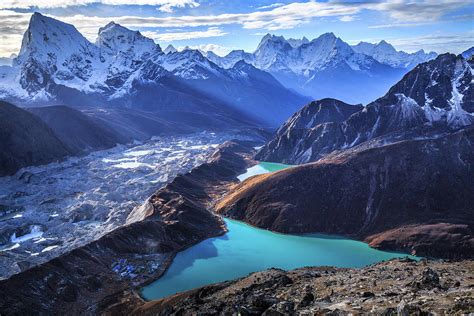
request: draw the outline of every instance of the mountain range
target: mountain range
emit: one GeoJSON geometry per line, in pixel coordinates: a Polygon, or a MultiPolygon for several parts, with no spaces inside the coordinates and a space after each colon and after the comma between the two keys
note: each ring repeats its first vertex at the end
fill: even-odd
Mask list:
{"type": "Polygon", "coordinates": [[[331,97],[350,103],[367,103],[384,93],[407,72],[419,63],[435,58],[437,53],[426,53],[422,50],[412,54],[394,50],[393,46],[384,41],[377,44],[373,44],[362,42],[352,47],[332,33],[326,33],[310,41],[304,37],[300,40],[291,39],[287,40],[282,36],[268,34],[264,36],[254,53],[248,53],[241,50],[232,51],[224,57],[220,57],[211,52],[206,55],[212,61],[224,68],[232,67],[236,62],[242,60],[270,73],[284,85],[304,95],[308,95],[315,99],[331,97]]]}
{"type": "Polygon", "coordinates": [[[473,59],[467,60],[460,55],[444,54],[431,61],[420,64],[407,74],[382,97],[364,107],[353,107],[337,100],[325,99],[313,102],[292,116],[286,123],[282,125],[272,140],[265,145],[257,155],[259,160],[289,163],[303,163],[315,161],[335,150],[343,150],[372,140],[371,146],[379,146],[402,139],[430,136],[456,130],[474,124],[474,105],[472,77],[473,59]]]}
{"type": "Polygon", "coordinates": [[[277,125],[309,99],[285,88],[270,75],[249,65],[239,63],[229,69],[223,69],[211,62],[196,50],[188,50],[166,54],[151,39],[112,22],[101,28],[95,43],[91,43],[72,25],[35,13],[32,17],[23,38],[21,49],[12,67],[4,66],[0,68],[0,97],[5,100],[24,105],[66,104],[73,106],[118,106],[158,113],[171,119],[189,117],[190,113],[207,117],[212,125],[235,126],[246,121],[250,124],[277,125]]]}
{"type": "Polygon", "coordinates": [[[207,117],[213,126],[236,126],[245,121],[251,124],[277,126],[312,98],[333,97],[352,103],[364,103],[382,94],[416,63],[434,58],[435,54],[421,51],[414,54],[398,52],[389,44],[383,41],[378,44],[361,43],[352,47],[330,32],[310,41],[306,39],[287,39],[269,34],[265,35],[254,53],[248,53],[241,50],[233,51],[223,58],[213,53],[189,49],[178,51],[170,45],[164,51],[153,40],[113,22],[99,29],[95,43],[91,43],[72,25],[35,13],[31,18],[28,28],[23,37],[21,48],[17,57],[13,58],[12,66],[0,66],[0,98],[16,104],[32,106],[64,104],[72,106],[89,107],[110,106],[128,108],[157,113],[166,119],[186,118],[190,120],[192,116],[207,117]]]}

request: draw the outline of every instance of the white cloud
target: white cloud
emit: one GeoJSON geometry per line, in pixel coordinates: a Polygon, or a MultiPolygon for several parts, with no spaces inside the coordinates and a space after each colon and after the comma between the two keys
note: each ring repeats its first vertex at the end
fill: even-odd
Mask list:
{"type": "Polygon", "coordinates": [[[142,32],[142,34],[153,39],[160,41],[169,42],[182,40],[186,40],[200,38],[206,38],[223,36],[228,34],[221,29],[216,27],[211,27],[204,31],[195,31],[177,32],[161,33],[153,31],[142,32]]]}
{"type": "Polygon", "coordinates": [[[274,3],[274,4],[263,6],[257,7],[258,10],[262,10],[269,9],[282,6],[286,4],[282,3],[274,3]]]}
{"type": "MultiPolygon", "coordinates": [[[[346,21],[356,14],[363,10],[373,10],[386,13],[399,23],[403,22],[418,23],[425,21],[433,21],[438,19],[443,15],[453,10],[469,4],[471,0],[440,0],[436,1],[420,0],[407,3],[406,0],[393,0],[382,3],[364,2],[349,3],[345,2],[297,2],[277,7],[267,11],[256,11],[248,13],[228,13],[216,15],[205,15],[158,17],[147,17],[125,16],[112,18],[117,22],[127,26],[140,27],[175,27],[216,26],[232,24],[239,24],[246,29],[262,29],[271,30],[290,29],[310,21],[315,18],[334,16],[346,21]],[[406,9],[411,6],[411,10],[406,9]]],[[[87,23],[104,24],[105,20],[110,18],[79,16],[63,18],[69,22],[74,24],[87,23]]]]}
{"type": "Polygon", "coordinates": [[[409,1],[405,0],[391,0],[369,5],[368,9],[385,12],[389,14],[391,18],[400,21],[409,22],[413,23],[418,22],[435,21],[447,13],[465,6],[472,4],[472,0],[411,0],[409,1]]]}
{"type": "Polygon", "coordinates": [[[342,22],[351,22],[355,20],[354,16],[350,16],[347,15],[343,16],[342,16],[338,19],[342,22]]]}
{"type": "Polygon", "coordinates": [[[2,0],[0,3],[0,9],[6,9],[19,8],[23,9],[34,8],[44,9],[51,8],[63,8],[71,6],[79,6],[99,3],[109,5],[147,5],[158,6],[160,11],[168,12],[172,12],[174,8],[180,8],[188,6],[191,7],[196,7],[200,4],[195,0],[2,0]]]}
{"type": "Polygon", "coordinates": [[[422,36],[390,39],[390,43],[399,48],[408,52],[414,52],[423,49],[426,51],[434,51],[438,53],[443,53],[448,52],[458,54],[471,47],[474,46],[474,33],[472,30],[471,32],[455,34],[431,34],[422,36]]]}
{"type": "Polygon", "coordinates": [[[303,3],[293,3],[276,8],[269,11],[259,11],[247,13],[228,13],[216,15],[192,16],[152,17],[123,16],[119,17],[96,17],[80,15],[59,18],[67,22],[73,24],[80,28],[84,26],[96,25],[98,26],[103,25],[112,20],[125,26],[132,27],[186,27],[209,26],[216,26],[234,24],[239,24],[248,29],[265,29],[270,30],[289,29],[304,23],[308,22],[315,17],[340,16],[355,14],[361,10],[359,6],[350,6],[340,3],[328,3],[307,2],[303,3]]]}
{"type": "Polygon", "coordinates": [[[188,46],[183,46],[176,48],[180,51],[181,51],[187,48],[200,50],[201,51],[206,52],[211,51],[220,56],[224,56],[228,54],[233,48],[223,46],[215,44],[200,44],[202,45],[188,46]]]}

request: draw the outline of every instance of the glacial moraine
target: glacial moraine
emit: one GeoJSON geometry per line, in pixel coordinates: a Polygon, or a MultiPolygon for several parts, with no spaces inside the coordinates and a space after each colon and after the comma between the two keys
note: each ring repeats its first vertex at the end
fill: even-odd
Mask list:
{"type": "Polygon", "coordinates": [[[140,204],[155,191],[168,183],[178,174],[182,174],[203,163],[219,144],[235,136],[228,134],[204,133],[186,136],[154,138],[144,143],[136,143],[128,146],[120,145],[108,150],[98,151],[82,157],[73,157],[61,162],[40,166],[24,168],[11,177],[0,177],[0,280],[25,269],[49,260],[63,253],[79,247],[104,235],[122,225],[132,209],[140,204]]]}

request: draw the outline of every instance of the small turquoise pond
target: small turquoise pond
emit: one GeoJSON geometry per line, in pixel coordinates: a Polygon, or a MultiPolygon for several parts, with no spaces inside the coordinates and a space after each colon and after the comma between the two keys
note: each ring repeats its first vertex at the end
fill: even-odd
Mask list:
{"type": "MultiPolygon", "coordinates": [[[[256,228],[241,222],[224,218],[229,232],[222,236],[208,239],[179,253],[165,274],[158,280],[142,289],[142,296],[148,300],[158,299],[184,291],[210,284],[238,278],[245,276],[252,272],[259,271],[274,267],[288,270],[306,266],[316,266],[327,265],[339,267],[360,267],[392,258],[408,256],[406,254],[380,251],[371,248],[364,243],[339,237],[318,234],[304,235],[290,235],[275,233],[265,230],[256,228]]],[[[261,168],[270,168],[268,164],[259,163],[261,168]]],[[[249,176],[257,174],[248,170],[249,176]]],[[[289,167],[281,164],[279,169],[289,167]]],[[[278,167],[271,163],[271,167],[278,167]]]]}
{"type": "Polygon", "coordinates": [[[237,177],[240,181],[243,181],[248,178],[256,175],[263,174],[280,170],[291,167],[291,165],[282,164],[280,163],[260,162],[260,163],[250,168],[248,168],[246,172],[237,177]]]}

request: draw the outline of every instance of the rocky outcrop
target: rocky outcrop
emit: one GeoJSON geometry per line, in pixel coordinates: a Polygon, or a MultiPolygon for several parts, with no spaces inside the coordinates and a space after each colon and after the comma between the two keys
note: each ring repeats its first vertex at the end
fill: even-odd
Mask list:
{"type": "Polygon", "coordinates": [[[247,157],[252,150],[252,143],[227,142],[216,151],[208,162],[183,175],[178,176],[169,184],[152,195],[144,206],[136,209],[130,214],[126,225],[117,229],[95,241],[56,258],[46,263],[24,271],[0,282],[0,310],[2,314],[28,314],[32,311],[44,314],[56,313],[61,314],[96,314],[107,310],[113,313],[127,314],[127,306],[135,306],[142,300],[132,291],[138,287],[154,280],[163,273],[177,252],[204,239],[224,233],[225,229],[222,219],[207,210],[213,199],[220,196],[226,191],[228,183],[245,170],[247,157]]]}
{"type": "Polygon", "coordinates": [[[9,103],[0,101],[0,176],[11,175],[21,168],[30,165],[37,165],[49,163],[63,158],[71,153],[70,149],[66,147],[50,128],[40,119],[34,115],[9,103]]]}
{"type": "Polygon", "coordinates": [[[439,56],[434,60],[419,65],[407,74],[396,84],[391,88],[387,94],[351,115],[342,122],[333,120],[305,127],[299,126],[291,126],[291,120],[295,117],[303,117],[307,121],[318,117],[319,113],[313,113],[302,110],[292,118],[278,131],[273,140],[264,146],[257,156],[261,160],[294,164],[316,161],[335,150],[343,150],[377,138],[384,137],[384,144],[405,139],[412,139],[422,137],[428,137],[448,131],[455,131],[466,126],[471,126],[474,122],[474,105],[472,77],[472,61],[466,60],[460,55],[445,54],[439,56]],[[282,144],[281,140],[290,137],[282,144]]]}
{"type": "Polygon", "coordinates": [[[474,261],[448,262],[424,261],[418,262],[405,259],[398,259],[380,263],[360,269],[340,269],[329,267],[315,267],[286,271],[275,269],[254,273],[245,278],[211,285],[179,294],[157,301],[150,302],[136,309],[134,315],[312,315],[339,315],[362,314],[389,315],[468,314],[474,310],[473,288],[474,284],[474,261]]]}
{"type": "MultiPolygon", "coordinates": [[[[339,124],[346,120],[353,114],[363,109],[363,105],[351,105],[335,99],[321,99],[323,100],[314,101],[304,107],[296,113],[281,126],[274,137],[259,151],[255,158],[264,161],[280,161],[284,163],[296,163],[305,162],[312,158],[313,148],[309,147],[316,139],[315,137],[323,137],[327,139],[332,139],[335,135],[326,124],[323,128],[325,130],[319,133],[318,125],[331,122],[339,124]]],[[[318,149],[319,152],[324,151],[323,147],[318,149]]]]}
{"type": "Polygon", "coordinates": [[[403,251],[423,255],[450,258],[470,258],[474,253],[473,216],[474,188],[474,127],[434,139],[401,141],[389,145],[372,147],[363,145],[327,156],[317,162],[251,178],[240,184],[217,205],[217,212],[235,219],[242,220],[259,227],[285,233],[305,233],[314,232],[344,235],[366,241],[382,249],[403,251]]]}

